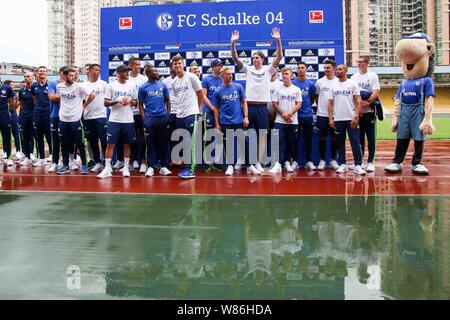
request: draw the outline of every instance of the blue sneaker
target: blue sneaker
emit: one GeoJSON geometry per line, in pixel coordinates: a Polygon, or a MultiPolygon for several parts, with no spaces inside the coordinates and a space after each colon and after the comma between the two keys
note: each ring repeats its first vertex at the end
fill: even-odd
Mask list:
{"type": "Polygon", "coordinates": [[[59,168],[56,172],[56,174],[64,174],[69,172],[69,168],[68,166],[64,166],[63,164],[63,166],[59,168]]]}
{"type": "Polygon", "coordinates": [[[181,178],[186,179],[195,178],[196,176],[195,177],[195,172],[190,170],[190,169],[185,168],[187,169],[185,169],[177,175],[181,178]]]}
{"type": "Polygon", "coordinates": [[[81,168],[81,174],[83,175],[88,174],[88,168],[87,167],[82,165],[81,168]]]}

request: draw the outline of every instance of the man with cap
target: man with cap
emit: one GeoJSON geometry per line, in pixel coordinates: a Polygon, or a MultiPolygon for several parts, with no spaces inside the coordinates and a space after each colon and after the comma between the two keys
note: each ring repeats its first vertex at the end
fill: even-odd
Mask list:
{"type": "MultiPolygon", "coordinates": [[[[202,86],[204,94],[208,98],[203,101],[202,111],[203,115],[203,129],[205,132],[209,129],[213,129],[215,127],[214,112],[214,106],[210,102],[213,98],[214,94],[218,87],[224,84],[220,75],[220,70],[222,69],[223,65],[222,61],[219,59],[212,60],[210,65],[212,70],[212,74],[205,77],[202,81],[202,86]]],[[[208,172],[212,170],[221,170],[216,168],[213,163],[206,163],[207,166],[204,171],[208,172]]],[[[204,150],[208,145],[205,141],[204,143],[204,150]]]]}
{"type": "MultiPolygon", "coordinates": [[[[269,85],[272,77],[283,57],[280,33],[279,28],[273,28],[271,36],[275,39],[277,46],[277,55],[273,62],[268,66],[263,65],[265,58],[264,54],[260,51],[253,54],[253,66],[247,66],[239,59],[236,47],[236,43],[239,39],[239,31],[233,31],[231,39],[231,48],[232,58],[237,67],[247,76],[246,85],[246,93],[248,105],[249,127],[256,130],[259,137],[259,130],[269,130],[269,116],[267,104],[271,102],[270,91],[269,85]]],[[[250,165],[248,169],[250,173],[258,175],[264,172],[264,170],[260,163],[266,152],[266,143],[261,141],[258,149],[258,163],[250,165]]]]}
{"type": "Polygon", "coordinates": [[[124,165],[122,174],[125,178],[130,176],[129,166],[131,150],[130,145],[134,140],[134,121],[132,107],[137,107],[137,93],[136,86],[128,82],[130,68],[123,64],[118,66],[116,70],[117,80],[108,85],[105,95],[105,107],[111,107],[111,113],[109,119],[107,131],[107,148],[105,156],[105,168],[97,177],[102,179],[107,178],[112,176],[112,172],[111,159],[113,154],[114,146],[118,143],[123,143],[124,147],[124,165]]]}

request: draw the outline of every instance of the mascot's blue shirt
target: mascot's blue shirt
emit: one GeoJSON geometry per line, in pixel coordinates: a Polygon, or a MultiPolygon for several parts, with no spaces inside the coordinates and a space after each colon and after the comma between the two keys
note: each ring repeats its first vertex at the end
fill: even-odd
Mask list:
{"type": "Polygon", "coordinates": [[[402,102],[408,104],[415,104],[420,103],[420,93],[421,83],[422,79],[423,79],[423,83],[425,92],[424,98],[431,96],[435,96],[435,92],[433,80],[429,77],[424,77],[424,78],[420,78],[410,80],[409,78],[406,82],[401,84],[397,92],[396,97],[398,99],[400,99],[402,94],[403,96],[402,102]]]}

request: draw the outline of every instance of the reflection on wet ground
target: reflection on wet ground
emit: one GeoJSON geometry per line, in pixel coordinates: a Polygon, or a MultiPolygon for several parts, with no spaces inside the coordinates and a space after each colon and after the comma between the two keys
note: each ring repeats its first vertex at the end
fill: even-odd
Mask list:
{"type": "Polygon", "coordinates": [[[103,195],[12,193],[0,193],[0,299],[59,298],[136,299],[449,299],[450,196],[364,196],[288,197],[166,196],[107,194],[103,195]]]}

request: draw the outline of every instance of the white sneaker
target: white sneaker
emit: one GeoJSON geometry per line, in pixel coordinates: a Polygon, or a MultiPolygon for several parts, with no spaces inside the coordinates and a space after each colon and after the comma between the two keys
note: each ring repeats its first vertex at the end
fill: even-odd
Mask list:
{"type": "Polygon", "coordinates": [[[260,171],[256,169],[254,165],[250,165],[247,169],[247,173],[250,173],[256,175],[261,175],[261,172],[260,171]]]}
{"type": "Polygon", "coordinates": [[[132,167],[136,170],[140,168],[139,163],[135,160],[132,165],[134,166],[132,167]]]}
{"type": "MultiPolygon", "coordinates": [[[[352,164],[348,166],[349,170],[354,170],[355,166],[355,164],[352,164]]],[[[363,163],[362,162],[361,167],[364,171],[365,169],[365,167],[363,163]]]]}
{"type": "Polygon", "coordinates": [[[6,163],[8,167],[9,166],[14,166],[15,163],[14,162],[12,159],[8,159],[6,163]]]}
{"type": "Polygon", "coordinates": [[[31,161],[35,161],[36,160],[36,156],[32,153],[30,153],[30,159],[31,161]]]}
{"type": "Polygon", "coordinates": [[[386,167],[385,168],[384,170],[389,173],[398,173],[402,171],[402,164],[396,163],[392,163],[386,167]]]}
{"type": "Polygon", "coordinates": [[[271,174],[277,174],[282,172],[282,168],[280,163],[278,162],[276,162],[272,168],[268,171],[271,174]]]}
{"type": "Polygon", "coordinates": [[[124,165],[124,163],[119,160],[118,159],[114,165],[113,164],[113,169],[116,170],[117,170],[123,167],[124,165]]]}
{"type": "Polygon", "coordinates": [[[291,166],[294,171],[299,169],[297,168],[299,167],[297,162],[295,161],[293,161],[291,165],[291,166]]]}
{"type": "Polygon", "coordinates": [[[226,172],[225,170],[225,175],[230,176],[232,176],[234,173],[234,169],[232,165],[228,165],[226,172]]]}
{"type": "Polygon", "coordinates": [[[91,170],[91,172],[96,173],[100,171],[100,169],[101,171],[103,167],[101,163],[97,163],[91,170]]]}
{"type": "Polygon", "coordinates": [[[101,173],[97,175],[98,178],[103,179],[107,178],[112,176],[112,172],[109,170],[105,168],[101,173]]]}
{"type": "Polygon", "coordinates": [[[305,167],[306,167],[307,170],[312,171],[316,169],[316,168],[313,163],[314,162],[308,162],[305,167]]]}
{"type": "Polygon", "coordinates": [[[47,171],[50,172],[55,172],[57,168],[57,164],[55,163],[51,163],[48,168],[47,171]]]}
{"type": "Polygon", "coordinates": [[[330,168],[334,170],[336,170],[340,167],[337,162],[338,161],[332,160],[331,160],[330,164],[330,168]]]}
{"type": "Polygon", "coordinates": [[[151,167],[149,167],[145,174],[146,177],[152,177],[154,174],[154,169],[151,167]]]}
{"type": "Polygon", "coordinates": [[[326,164],[324,160],[320,160],[318,167],[317,165],[317,170],[324,170],[325,168],[325,167],[326,164]]]}
{"type": "Polygon", "coordinates": [[[345,164],[341,164],[343,165],[340,165],[338,169],[337,168],[336,173],[344,173],[348,171],[348,166],[345,164]]]}
{"type": "Polygon", "coordinates": [[[130,172],[128,168],[126,167],[124,167],[122,172],[122,176],[125,177],[130,177],[130,172]]]}
{"type": "Polygon", "coordinates": [[[265,171],[263,167],[262,167],[260,163],[257,163],[255,167],[259,172],[260,170],[260,173],[264,173],[265,171]]]}
{"type": "Polygon", "coordinates": [[[375,171],[375,167],[373,163],[368,163],[366,170],[366,172],[373,172],[375,171]]]}
{"type": "Polygon", "coordinates": [[[140,166],[139,173],[144,174],[147,172],[147,168],[146,164],[141,164],[140,166]]]}
{"type": "Polygon", "coordinates": [[[26,157],[25,157],[23,161],[20,162],[20,166],[29,166],[33,164],[32,160],[31,160],[26,157]]]}
{"type": "Polygon", "coordinates": [[[162,167],[159,172],[162,175],[167,176],[172,174],[172,173],[168,168],[164,167],[162,167]]]}
{"type": "Polygon", "coordinates": [[[242,165],[245,164],[245,161],[241,159],[238,159],[234,167],[234,170],[239,171],[242,169],[242,165]]]}
{"type": "Polygon", "coordinates": [[[366,173],[363,168],[359,165],[355,165],[355,166],[353,170],[354,173],[361,175],[365,175],[366,173]]]}
{"type": "Polygon", "coordinates": [[[52,159],[52,154],[50,154],[46,159],[47,162],[52,162],[52,161],[53,157],[52,159]]]}
{"type": "Polygon", "coordinates": [[[76,160],[71,161],[73,162],[69,162],[69,170],[73,171],[78,170],[78,166],[76,160]]]}
{"type": "Polygon", "coordinates": [[[292,173],[294,170],[291,165],[289,161],[286,161],[284,165],[284,169],[285,168],[287,172],[292,173]]]}
{"type": "Polygon", "coordinates": [[[47,163],[45,159],[38,159],[33,165],[33,167],[39,167],[47,165],[45,164],[47,163]]]}
{"type": "MultiPolygon", "coordinates": [[[[128,171],[132,172],[133,170],[134,172],[134,167],[132,165],[128,165],[128,171]]],[[[122,174],[125,169],[125,166],[124,166],[119,170],[120,174],[121,172],[122,174]]]]}
{"type": "Polygon", "coordinates": [[[24,159],[25,155],[20,151],[18,151],[17,153],[16,151],[15,157],[17,161],[20,161],[24,159]]]}
{"type": "Polygon", "coordinates": [[[429,173],[428,169],[421,163],[418,164],[413,166],[412,171],[413,173],[418,174],[424,175],[428,175],[429,173]]]}
{"type": "Polygon", "coordinates": [[[82,161],[81,162],[81,158],[78,154],[76,157],[76,161],[75,159],[77,166],[80,166],[82,161]]]}

